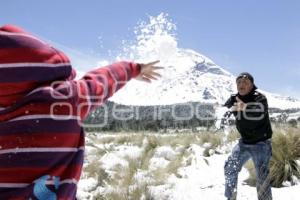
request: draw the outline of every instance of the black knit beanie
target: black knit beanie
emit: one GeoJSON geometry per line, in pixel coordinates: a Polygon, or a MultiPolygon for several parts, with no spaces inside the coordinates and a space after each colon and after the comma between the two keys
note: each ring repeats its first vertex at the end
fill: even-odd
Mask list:
{"type": "Polygon", "coordinates": [[[254,79],[252,75],[250,73],[246,72],[243,72],[241,73],[237,76],[236,81],[241,78],[245,78],[249,80],[250,80],[253,85],[255,89],[257,89],[256,85],[254,83],[254,79]]]}

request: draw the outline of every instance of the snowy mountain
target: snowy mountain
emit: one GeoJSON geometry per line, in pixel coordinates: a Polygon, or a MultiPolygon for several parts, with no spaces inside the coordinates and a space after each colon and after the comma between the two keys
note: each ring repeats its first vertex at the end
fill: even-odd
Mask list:
{"type": "Polygon", "coordinates": [[[125,88],[118,92],[111,100],[117,103],[135,105],[165,105],[195,101],[199,101],[206,103],[224,102],[234,90],[234,76],[215,64],[208,58],[198,53],[191,50],[179,50],[176,55],[168,65],[164,65],[165,69],[161,71],[163,77],[159,80],[155,81],[151,84],[141,83],[134,80],[128,83],[125,88]]]}
{"type": "MultiPolygon", "coordinates": [[[[110,100],[120,104],[131,105],[168,105],[178,103],[194,102],[213,103],[221,105],[228,99],[231,94],[236,92],[235,76],[216,64],[210,59],[202,54],[189,49],[180,48],[178,44],[178,40],[176,36],[176,25],[169,19],[167,14],[163,13],[155,17],[151,17],[149,22],[142,22],[137,26],[135,31],[136,37],[136,41],[131,42],[124,41],[123,46],[123,50],[117,58],[121,60],[128,59],[139,61],[144,63],[148,61],[160,60],[159,65],[165,67],[161,72],[162,78],[150,84],[138,82],[134,80],[130,81],[127,85],[113,96],[110,100]]],[[[300,101],[290,97],[285,97],[267,92],[261,90],[267,97],[269,102],[269,106],[273,108],[287,109],[292,108],[300,108],[300,101]]]]}
{"type": "MultiPolygon", "coordinates": [[[[162,78],[149,84],[140,82],[132,79],[126,86],[116,93],[110,100],[120,104],[129,105],[167,105],[179,103],[193,102],[212,103],[221,105],[228,99],[230,95],[236,92],[235,76],[220,66],[216,64],[206,56],[193,50],[184,48],[180,48],[176,34],[176,25],[169,19],[167,14],[162,14],[155,17],[150,17],[150,22],[142,22],[135,28],[136,40],[123,41],[121,51],[117,55],[113,55],[111,61],[109,58],[102,60],[98,60],[92,56],[86,56],[69,48],[61,46],[72,58],[74,66],[77,66],[78,74],[78,78],[82,77],[89,70],[84,67],[89,66],[104,66],[117,60],[132,60],[136,62],[144,63],[156,60],[160,60],[159,65],[165,68],[159,72],[162,74],[162,78]]],[[[271,93],[264,91],[260,91],[267,96],[270,107],[279,109],[300,108],[300,101],[291,97],[284,97],[280,95],[271,93]]]]}
{"type": "MultiPolygon", "coordinates": [[[[172,56],[172,59],[164,62],[162,66],[166,67],[161,71],[162,77],[160,80],[155,81],[151,84],[141,83],[134,80],[130,82],[122,89],[113,96],[110,100],[120,104],[131,105],[166,105],[178,103],[197,102],[223,104],[230,95],[231,94],[236,93],[235,76],[221,67],[215,64],[212,60],[201,54],[189,49],[178,49],[172,56]]],[[[263,93],[267,96],[270,107],[283,109],[296,108],[300,108],[300,101],[291,97],[285,97],[260,90],[263,93]]]]}

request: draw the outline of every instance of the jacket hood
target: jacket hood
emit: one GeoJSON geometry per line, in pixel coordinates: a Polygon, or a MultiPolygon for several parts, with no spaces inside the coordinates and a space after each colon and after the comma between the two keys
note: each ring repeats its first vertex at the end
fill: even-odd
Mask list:
{"type": "Polygon", "coordinates": [[[13,25],[7,25],[0,27],[0,107],[11,105],[20,100],[30,92],[38,87],[49,85],[55,81],[71,80],[75,78],[76,74],[74,69],[73,69],[67,56],[63,53],[32,35],[13,25]]]}

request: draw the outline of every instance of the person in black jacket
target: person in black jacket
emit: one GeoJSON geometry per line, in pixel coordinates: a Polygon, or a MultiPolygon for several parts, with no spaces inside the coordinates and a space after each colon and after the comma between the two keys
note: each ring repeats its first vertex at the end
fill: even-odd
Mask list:
{"type": "Polygon", "coordinates": [[[269,161],[272,155],[271,139],[272,135],[272,130],[269,118],[268,109],[268,105],[266,97],[255,89],[258,87],[255,86],[253,76],[246,72],[242,72],[236,79],[238,93],[230,97],[223,106],[231,108],[236,120],[236,126],[241,136],[241,138],[238,143],[233,149],[231,154],[225,163],[224,172],[225,170],[225,195],[228,200],[235,200],[237,195],[237,188],[238,174],[247,160],[252,159],[254,163],[256,171],[257,181],[256,185],[258,197],[259,200],[271,200],[272,198],[271,188],[269,178],[269,161]]]}

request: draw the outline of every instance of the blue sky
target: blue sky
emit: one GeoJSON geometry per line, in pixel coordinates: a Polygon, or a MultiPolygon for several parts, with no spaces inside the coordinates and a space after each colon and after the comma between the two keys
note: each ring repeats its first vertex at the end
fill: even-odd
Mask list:
{"type": "Polygon", "coordinates": [[[177,27],[178,46],[182,48],[189,48],[205,55],[221,66],[235,75],[243,71],[249,71],[254,75],[256,84],[260,88],[268,91],[300,98],[300,86],[299,82],[300,74],[300,1],[294,0],[228,0],[224,1],[218,0],[126,0],[88,0],[84,1],[66,0],[23,0],[1,1],[0,25],[10,23],[18,25],[42,37],[62,45],[85,53],[92,52],[101,58],[106,56],[108,50],[113,51],[120,48],[123,39],[129,40],[134,37],[133,31],[139,20],[147,21],[149,15],[156,16],[162,12],[167,13],[177,27]]]}

